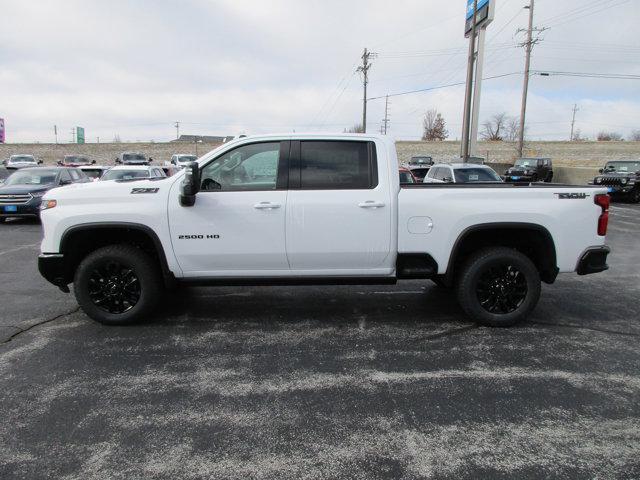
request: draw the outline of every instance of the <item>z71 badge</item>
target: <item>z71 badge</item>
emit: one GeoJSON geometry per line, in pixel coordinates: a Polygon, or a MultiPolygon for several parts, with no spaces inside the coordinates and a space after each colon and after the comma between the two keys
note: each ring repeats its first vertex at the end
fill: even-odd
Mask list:
{"type": "Polygon", "coordinates": [[[559,199],[585,199],[590,196],[591,195],[589,195],[585,193],[555,193],[557,194],[559,199]]]}
{"type": "Polygon", "coordinates": [[[158,192],[160,188],[132,188],[131,194],[154,194],[158,192]]]}

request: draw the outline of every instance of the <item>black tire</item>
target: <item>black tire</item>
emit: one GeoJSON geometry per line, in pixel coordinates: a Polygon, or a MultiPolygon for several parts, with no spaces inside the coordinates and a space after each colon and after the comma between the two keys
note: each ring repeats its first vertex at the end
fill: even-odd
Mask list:
{"type": "Polygon", "coordinates": [[[157,265],[149,255],[138,248],[128,245],[110,245],[99,249],[91,253],[81,261],[74,275],[74,292],[79,305],[90,318],[106,325],[126,325],[142,320],[153,311],[161,299],[163,287],[161,274],[157,265]]]}
{"type": "Polygon", "coordinates": [[[440,276],[429,279],[439,288],[446,289],[450,289],[451,287],[446,284],[441,276],[440,276]]]}
{"type": "Polygon", "coordinates": [[[7,218],[5,217],[0,217],[0,224],[2,224],[6,222],[7,218]]]}
{"type": "Polygon", "coordinates": [[[631,203],[640,203],[640,188],[635,188],[631,193],[629,197],[631,203]]]}
{"type": "Polygon", "coordinates": [[[459,304],[468,316],[479,324],[495,327],[507,327],[524,320],[535,307],[539,299],[541,287],[539,271],[528,257],[514,249],[502,247],[493,247],[480,250],[467,259],[458,277],[456,291],[459,304]]]}

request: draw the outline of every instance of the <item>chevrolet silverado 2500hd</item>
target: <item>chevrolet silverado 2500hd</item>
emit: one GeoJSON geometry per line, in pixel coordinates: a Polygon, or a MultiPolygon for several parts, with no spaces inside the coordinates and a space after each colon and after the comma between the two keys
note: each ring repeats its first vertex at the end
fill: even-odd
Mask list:
{"type": "Polygon", "coordinates": [[[124,324],[146,317],[161,300],[163,289],[179,282],[217,285],[310,284],[391,284],[404,279],[430,279],[444,287],[454,287],[463,312],[479,323],[495,326],[508,326],[526,317],[536,307],[542,282],[553,283],[559,272],[595,273],[605,270],[608,248],[605,244],[609,199],[604,188],[586,186],[489,184],[400,184],[395,144],[383,136],[347,134],[330,136],[292,134],[240,138],[215,149],[174,176],[161,179],[101,182],[55,189],[44,195],[41,210],[44,233],[38,267],[44,277],[67,293],[72,282],[78,303],[91,318],[106,324],[124,324]]]}

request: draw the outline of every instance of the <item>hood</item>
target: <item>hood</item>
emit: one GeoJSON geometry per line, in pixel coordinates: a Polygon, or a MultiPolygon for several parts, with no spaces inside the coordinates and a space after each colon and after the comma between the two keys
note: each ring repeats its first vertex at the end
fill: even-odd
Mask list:
{"type": "Polygon", "coordinates": [[[0,195],[4,195],[8,194],[12,195],[21,194],[32,194],[41,192],[45,192],[55,187],[55,184],[49,184],[45,185],[0,185],[0,195]]]}
{"type": "Polygon", "coordinates": [[[536,171],[538,167],[536,166],[527,166],[529,167],[523,166],[512,166],[506,171],[510,172],[508,173],[517,171],[519,172],[523,172],[527,170],[532,171],[536,171]]]}
{"type": "Polygon", "coordinates": [[[127,181],[101,181],[72,184],[50,190],[45,197],[47,199],[60,199],[71,198],[75,199],[104,198],[106,201],[120,197],[130,197],[133,188],[158,188],[164,190],[168,190],[172,182],[176,179],[176,175],[159,180],[139,179],[127,181]]]}

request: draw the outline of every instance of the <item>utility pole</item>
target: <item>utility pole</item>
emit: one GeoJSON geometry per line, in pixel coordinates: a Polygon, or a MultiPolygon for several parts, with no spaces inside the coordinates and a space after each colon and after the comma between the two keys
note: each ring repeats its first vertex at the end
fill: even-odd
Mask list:
{"type": "Polygon", "coordinates": [[[533,25],[534,11],[534,0],[530,0],[530,6],[524,7],[529,9],[529,18],[528,27],[526,31],[526,42],[520,46],[525,47],[526,54],[525,57],[525,65],[523,86],[519,133],[518,152],[520,159],[523,155],[526,109],[530,69],[531,52],[533,47],[539,40],[539,38],[533,39],[533,32],[540,33],[547,29],[545,28],[538,28],[534,29],[533,25]]]}
{"type": "Polygon", "coordinates": [[[478,0],[474,0],[473,8],[474,10],[472,21],[472,27],[469,39],[469,43],[468,60],[464,111],[462,137],[462,147],[461,156],[463,162],[467,162],[469,157],[470,141],[472,94],[474,73],[475,53],[475,45],[477,14],[477,8],[478,0]]]}
{"type": "Polygon", "coordinates": [[[178,121],[176,121],[174,125],[175,125],[176,131],[176,139],[179,139],[179,134],[180,122],[178,121]]]}
{"type": "Polygon", "coordinates": [[[98,136],[96,138],[97,140],[98,145],[100,142],[100,137],[98,136]]]}
{"type": "Polygon", "coordinates": [[[573,141],[574,139],[574,132],[575,120],[576,114],[579,109],[577,106],[577,104],[574,104],[573,111],[571,126],[571,130],[570,141],[573,141]]]}
{"type": "Polygon", "coordinates": [[[54,127],[55,144],[58,144],[57,125],[52,126],[54,127]]]}
{"type": "Polygon", "coordinates": [[[389,117],[388,110],[389,100],[388,95],[386,95],[385,102],[385,115],[383,121],[383,125],[382,127],[384,136],[385,135],[387,135],[388,128],[390,120],[389,117]]]}
{"type": "Polygon", "coordinates": [[[76,129],[74,128],[71,129],[71,134],[72,138],[71,143],[76,143],[76,129]]]}
{"type": "Polygon", "coordinates": [[[371,67],[370,58],[374,58],[376,54],[368,51],[365,47],[362,57],[362,65],[358,67],[356,71],[363,73],[363,110],[362,125],[363,133],[366,133],[367,109],[367,94],[368,76],[368,72],[371,67]]]}

